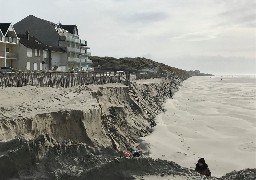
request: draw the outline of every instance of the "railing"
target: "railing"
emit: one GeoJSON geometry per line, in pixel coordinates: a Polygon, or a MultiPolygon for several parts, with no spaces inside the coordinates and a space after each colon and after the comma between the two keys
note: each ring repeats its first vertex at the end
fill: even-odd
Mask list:
{"type": "Polygon", "coordinates": [[[71,62],[80,63],[80,58],[68,57],[68,62],[71,62]]]}
{"type": "Polygon", "coordinates": [[[80,48],[72,47],[67,47],[67,51],[69,52],[73,52],[80,53],[80,48]]]}
{"type": "Polygon", "coordinates": [[[81,45],[83,46],[87,46],[87,41],[83,40],[80,40],[81,45]]]}
{"type": "Polygon", "coordinates": [[[87,58],[86,63],[88,63],[92,64],[93,63],[92,60],[88,59],[87,58]]]}
{"type": "Polygon", "coordinates": [[[77,38],[77,36],[65,33],[59,33],[59,37],[60,35],[59,40],[62,41],[68,41],[78,43],[80,44],[80,40],[78,36],[77,38]]]}
{"type": "Polygon", "coordinates": [[[80,44],[80,39],[78,38],[77,40],[76,38],[74,42],[80,44]]]}
{"type": "Polygon", "coordinates": [[[87,55],[82,53],[80,56],[82,59],[86,59],[88,56],[87,55]]]}
{"type": "Polygon", "coordinates": [[[81,45],[80,48],[84,50],[89,49],[91,49],[89,47],[81,45]]]}
{"type": "Polygon", "coordinates": [[[93,64],[92,60],[91,60],[87,58],[81,58],[81,63],[86,64],[91,64],[92,65],[93,64]]]}
{"type": "Polygon", "coordinates": [[[84,52],[86,53],[81,53],[81,57],[85,58],[91,56],[91,52],[84,52]]]}

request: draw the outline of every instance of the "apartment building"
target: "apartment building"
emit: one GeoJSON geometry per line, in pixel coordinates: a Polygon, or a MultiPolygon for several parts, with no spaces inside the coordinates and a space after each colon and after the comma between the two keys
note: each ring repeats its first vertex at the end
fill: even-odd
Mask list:
{"type": "Polygon", "coordinates": [[[87,45],[87,41],[83,40],[80,39],[78,33],[78,29],[76,25],[66,25],[58,24],[56,29],[59,35],[59,46],[61,47],[65,47],[67,51],[68,62],[68,66],[69,68],[85,70],[93,70],[89,68],[92,66],[92,62],[89,58],[90,54],[88,51],[89,47],[87,45]]]}
{"type": "Polygon", "coordinates": [[[88,71],[93,70],[92,66],[92,62],[89,58],[90,54],[88,51],[87,42],[79,38],[78,29],[76,25],[68,25],[56,24],[46,20],[38,18],[32,15],[30,15],[18,22],[13,26],[18,34],[26,34],[26,32],[29,32],[30,36],[34,37],[44,44],[49,48],[49,68],[50,70],[54,69],[60,71],[68,71],[72,69],[88,71]],[[60,51],[61,50],[64,52],[60,53],[60,51]]]}

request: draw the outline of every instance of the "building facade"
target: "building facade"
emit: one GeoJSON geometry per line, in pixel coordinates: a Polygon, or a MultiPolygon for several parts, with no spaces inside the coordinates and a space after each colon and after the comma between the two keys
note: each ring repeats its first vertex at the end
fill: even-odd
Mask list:
{"type": "Polygon", "coordinates": [[[0,23],[0,67],[12,67],[16,66],[18,58],[18,49],[19,39],[11,23],[0,23]]]}
{"type": "Polygon", "coordinates": [[[67,59],[68,67],[71,69],[87,70],[91,70],[90,68],[92,64],[92,62],[89,58],[90,54],[88,51],[89,47],[87,45],[87,41],[83,40],[80,39],[78,33],[78,29],[76,25],[66,25],[58,24],[56,28],[57,31],[59,35],[59,46],[66,49],[67,53],[67,59]]]}
{"type": "Polygon", "coordinates": [[[49,69],[55,69],[59,71],[68,71],[72,69],[78,70],[82,70],[86,71],[88,70],[92,70],[92,62],[89,58],[90,54],[88,51],[87,42],[79,38],[78,29],[76,25],[68,25],[56,24],[36,17],[32,15],[30,15],[15,24],[14,27],[17,33],[24,34],[28,31],[30,35],[36,38],[49,47],[53,50],[49,51],[50,60],[49,65],[49,69]],[[64,53],[56,53],[54,49],[58,50],[61,49],[65,51],[64,53]]]}
{"type": "Polygon", "coordinates": [[[17,65],[17,69],[22,70],[49,70],[50,65],[52,65],[54,70],[56,70],[54,65],[52,61],[50,61],[52,55],[53,56],[57,56],[62,57],[60,56],[65,56],[65,51],[62,49],[55,49],[46,45],[39,40],[33,36],[30,35],[28,31],[27,30],[26,34],[18,34],[18,36],[20,40],[18,51],[18,58],[19,60],[17,65]]]}

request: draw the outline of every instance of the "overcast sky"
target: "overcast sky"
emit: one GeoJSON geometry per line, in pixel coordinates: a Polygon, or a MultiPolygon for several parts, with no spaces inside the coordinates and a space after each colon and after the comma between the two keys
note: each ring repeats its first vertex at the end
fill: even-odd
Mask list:
{"type": "Polygon", "coordinates": [[[256,74],[256,0],[39,0],[0,0],[1,7],[0,16],[0,22],[10,22],[14,24],[29,15],[33,15],[40,18],[56,23],[69,24],[75,24],[78,26],[80,38],[88,41],[88,46],[90,46],[92,55],[102,56],[123,57],[144,57],[176,67],[187,70],[193,70],[198,69],[203,72],[219,74],[256,74]]]}

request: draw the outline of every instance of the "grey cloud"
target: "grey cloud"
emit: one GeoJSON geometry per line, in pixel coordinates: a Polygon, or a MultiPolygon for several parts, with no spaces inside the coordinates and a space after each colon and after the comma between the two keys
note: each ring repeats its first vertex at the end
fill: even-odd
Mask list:
{"type": "Polygon", "coordinates": [[[246,27],[256,28],[256,20],[253,22],[248,22],[244,24],[246,27]]]}
{"type": "Polygon", "coordinates": [[[126,2],[130,0],[128,0],[112,0],[115,2],[126,2]]]}
{"type": "Polygon", "coordinates": [[[256,3],[254,2],[244,1],[246,2],[238,1],[237,2],[232,4],[228,6],[226,6],[226,11],[218,15],[224,20],[223,22],[218,25],[222,25],[227,24],[229,25],[231,24],[234,25],[239,25],[250,26],[254,27],[256,22],[256,10],[255,12],[256,7],[256,3]]]}
{"type": "Polygon", "coordinates": [[[144,24],[156,22],[161,21],[169,17],[170,16],[166,13],[160,12],[138,12],[140,13],[127,14],[120,17],[121,20],[126,22],[133,23],[140,23],[144,24]]]}
{"type": "Polygon", "coordinates": [[[216,33],[212,32],[197,32],[193,33],[189,33],[178,36],[172,37],[169,39],[183,39],[189,41],[203,41],[212,39],[216,38],[216,33]]]}
{"type": "Polygon", "coordinates": [[[185,56],[183,57],[169,58],[169,61],[165,63],[170,63],[168,64],[187,70],[194,70],[198,69],[203,72],[211,73],[216,74],[255,74],[256,68],[255,68],[256,63],[255,59],[242,57],[234,57],[214,56],[185,56]]]}

